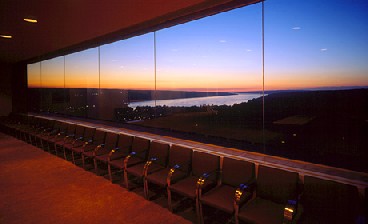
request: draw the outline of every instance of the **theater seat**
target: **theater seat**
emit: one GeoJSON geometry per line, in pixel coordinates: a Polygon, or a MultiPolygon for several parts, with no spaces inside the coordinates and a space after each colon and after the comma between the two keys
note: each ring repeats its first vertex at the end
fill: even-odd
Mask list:
{"type": "MultiPolygon", "coordinates": [[[[166,167],[168,158],[169,150],[170,147],[169,144],[156,141],[152,141],[149,148],[148,157],[147,161],[133,165],[127,168],[125,173],[128,175],[124,180],[129,181],[129,176],[134,176],[140,179],[141,180],[147,175],[163,169],[166,167]]],[[[145,186],[148,182],[144,181],[144,192],[145,198],[148,198],[148,188],[145,186]]],[[[128,182],[124,184],[126,185],[128,189],[129,183],[130,182],[128,182]]]]}
{"type": "Polygon", "coordinates": [[[166,189],[167,186],[171,184],[176,183],[177,181],[182,179],[188,175],[191,169],[192,149],[183,146],[175,145],[171,145],[169,152],[169,160],[168,165],[166,168],[153,173],[149,173],[144,177],[145,181],[146,193],[149,189],[149,182],[160,186],[166,189]]]}
{"type": "Polygon", "coordinates": [[[117,147],[110,152],[108,158],[108,166],[109,178],[112,183],[112,171],[116,169],[120,171],[123,170],[124,166],[124,158],[130,154],[133,142],[134,136],[129,135],[121,133],[120,132],[117,147]]]}
{"type": "Polygon", "coordinates": [[[55,154],[58,155],[58,151],[59,149],[63,149],[63,145],[65,144],[68,139],[72,139],[75,135],[76,124],[70,123],[69,123],[66,130],[64,131],[66,132],[59,135],[55,138],[52,141],[53,147],[55,151],[55,154]]]}
{"type": "MultiPolygon", "coordinates": [[[[208,191],[212,188],[216,186],[218,180],[218,176],[220,167],[220,157],[216,155],[211,154],[197,151],[194,151],[192,155],[192,166],[190,175],[179,181],[175,183],[168,186],[168,206],[170,210],[172,210],[171,193],[174,192],[188,198],[195,200],[196,204],[196,208],[199,208],[198,202],[199,204],[198,198],[200,198],[202,193],[204,193],[208,191]]],[[[200,219],[199,212],[197,209],[197,217],[199,221],[200,219]]]]}
{"type": "Polygon", "coordinates": [[[252,194],[251,192],[254,186],[255,178],[255,166],[253,163],[241,160],[234,159],[232,158],[224,157],[223,162],[221,173],[221,182],[218,186],[207,193],[202,195],[199,199],[201,208],[199,209],[202,222],[203,222],[203,214],[202,204],[210,206],[223,211],[232,215],[234,214],[235,210],[245,202],[251,198],[252,194]],[[234,198],[238,195],[238,200],[234,204],[234,198]],[[240,191],[242,191],[240,195],[240,191]]]}
{"type": "Polygon", "coordinates": [[[67,153],[66,149],[68,148],[69,149],[78,141],[82,140],[84,135],[85,129],[85,127],[80,125],[76,125],[75,131],[74,135],[70,136],[67,136],[62,144],[57,144],[57,147],[62,147],[64,155],[64,159],[68,160],[67,159],[67,153]]]}
{"type": "Polygon", "coordinates": [[[81,147],[87,143],[85,142],[91,142],[93,141],[93,137],[96,130],[96,128],[92,127],[84,126],[84,131],[83,136],[78,138],[77,135],[73,142],[65,144],[63,147],[64,147],[64,151],[71,151],[72,155],[72,160],[73,164],[76,164],[76,155],[74,154],[80,154],[79,152],[81,147]]]}
{"type": "Polygon", "coordinates": [[[81,154],[82,158],[82,164],[83,168],[86,168],[85,165],[87,157],[88,158],[93,158],[94,152],[95,149],[103,144],[105,140],[106,133],[105,131],[100,129],[96,129],[92,141],[85,142],[85,143],[82,147],[78,148],[73,148],[73,151],[81,154]]]}
{"type": "Polygon", "coordinates": [[[267,167],[259,164],[258,175],[256,181],[256,185],[255,189],[256,197],[244,204],[235,215],[237,224],[239,219],[247,223],[258,223],[263,224],[284,223],[284,214],[285,208],[289,209],[295,212],[297,204],[298,188],[298,173],[286,171],[280,169],[267,167]]]}
{"type": "Polygon", "coordinates": [[[304,176],[304,191],[301,200],[301,204],[303,208],[303,212],[298,223],[339,223],[343,224],[352,223],[357,223],[357,221],[359,210],[359,196],[358,189],[354,186],[333,181],[310,176],[304,176]]]}
{"type": "Polygon", "coordinates": [[[118,136],[118,134],[113,132],[106,132],[106,135],[104,144],[99,145],[94,149],[92,157],[94,161],[95,174],[96,173],[97,175],[98,167],[98,163],[100,163],[107,164],[109,153],[116,147],[118,136]]]}
{"type": "Polygon", "coordinates": [[[124,167],[123,166],[124,178],[124,182],[127,189],[129,189],[128,175],[127,171],[128,167],[130,167],[134,165],[146,162],[150,145],[150,140],[142,137],[134,137],[132,147],[131,153],[127,156],[124,159],[124,163],[123,161],[124,167]]]}

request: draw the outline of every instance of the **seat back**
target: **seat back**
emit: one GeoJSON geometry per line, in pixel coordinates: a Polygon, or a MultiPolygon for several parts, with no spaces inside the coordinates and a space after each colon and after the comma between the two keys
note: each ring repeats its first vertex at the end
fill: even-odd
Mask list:
{"type": "Polygon", "coordinates": [[[116,133],[112,132],[106,132],[105,140],[105,144],[104,148],[110,150],[114,149],[116,146],[118,135],[116,133]]]}
{"type": "Polygon", "coordinates": [[[59,132],[62,132],[67,133],[68,126],[69,124],[65,122],[61,122],[59,129],[59,132]]]}
{"type": "Polygon", "coordinates": [[[66,134],[69,135],[75,134],[76,124],[72,123],[69,123],[67,127],[66,134]]]}
{"type": "Polygon", "coordinates": [[[259,165],[257,180],[256,185],[256,196],[265,199],[281,204],[286,204],[288,200],[292,199],[296,199],[298,191],[298,173],[295,172],[291,172],[275,168],[272,168],[261,165],[259,165]]]}
{"type": "Polygon", "coordinates": [[[83,137],[85,129],[85,127],[80,125],[76,125],[75,134],[75,136],[76,138],[83,137]]]}
{"type": "Polygon", "coordinates": [[[148,159],[155,158],[157,158],[158,159],[153,162],[160,165],[166,167],[167,163],[170,145],[169,144],[155,141],[151,141],[149,152],[148,159]]]}
{"type": "Polygon", "coordinates": [[[83,136],[85,141],[87,141],[91,139],[92,141],[95,132],[96,130],[96,128],[90,127],[85,127],[84,136],[83,136]]]}
{"type": "Polygon", "coordinates": [[[56,121],[55,120],[51,120],[45,119],[46,122],[44,127],[47,128],[53,128],[55,124],[56,121]]]}
{"type": "Polygon", "coordinates": [[[126,155],[128,155],[130,153],[133,142],[134,136],[128,135],[121,133],[120,132],[118,141],[117,146],[120,150],[122,152],[126,155]]]}
{"type": "Polygon", "coordinates": [[[177,164],[181,166],[178,169],[184,172],[188,173],[191,171],[192,155],[193,150],[190,148],[189,148],[182,146],[176,145],[172,145],[169,152],[169,167],[173,167],[177,164]]]}
{"type": "Polygon", "coordinates": [[[219,171],[220,165],[220,156],[215,155],[203,152],[195,151],[194,151],[192,155],[192,175],[195,176],[199,177],[203,175],[205,173],[209,173],[216,172],[208,178],[211,180],[215,180],[217,179],[217,171],[219,171]]]}
{"type": "Polygon", "coordinates": [[[106,132],[102,130],[98,129],[96,129],[96,130],[93,137],[93,145],[96,145],[103,144],[105,140],[105,136],[106,132]]]}
{"type": "Polygon", "coordinates": [[[358,189],[354,186],[329,180],[324,180],[316,177],[308,176],[304,176],[304,189],[301,202],[304,208],[304,215],[311,219],[322,222],[335,223],[355,223],[359,210],[359,194],[358,189]]]}
{"type": "Polygon", "coordinates": [[[134,137],[132,147],[132,152],[136,152],[136,154],[135,156],[143,160],[146,160],[148,155],[147,153],[150,147],[150,141],[151,140],[140,137],[134,137]]]}
{"type": "Polygon", "coordinates": [[[222,184],[226,184],[234,187],[238,187],[240,184],[244,184],[248,183],[255,178],[255,164],[247,161],[234,159],[232,158],[224,157],[223,161],[222,174],[222,184]]]}
{"type": "Polygon", "coordinates": [[[63,122],[57,120],[54,122],[53,129],[54,130],[60,131],[58,130],[60,130],[60,126],[61,127],[63,122]]]}

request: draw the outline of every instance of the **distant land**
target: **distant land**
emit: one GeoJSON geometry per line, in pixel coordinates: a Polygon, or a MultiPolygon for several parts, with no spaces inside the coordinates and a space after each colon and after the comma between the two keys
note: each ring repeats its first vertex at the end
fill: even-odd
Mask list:
{"type": "Polygon", "coordinates": [[[157,90],[156,92],[153,90],[127,90],[128,92],[129,101],[131,102],[140,101],[153,100],[156,98],[156,100],[171,100],[175,99],[192,98],[202,97],[219,96],[225,96],[236,95],[235,93],[223,92],[195,92],[181,91],[157,90]],[[156,97],[155,96],[156,93],[156,97]]]}
{"type": "MultiPolygon", "coordinates": [[[[344,90],[363,89],[368,89],[368,86],[330,86],[328,87],[319,87],[304,89],[297,89],[279,90],[265,90],[265,94],[282,93],[280,92],[288,93],[299,92],[318,91],[337,90],[344,90]]],[[[240,93],[255,93],[262,94],[262,91],[246,91],[242,92],[237,92],[240,93]]]]}

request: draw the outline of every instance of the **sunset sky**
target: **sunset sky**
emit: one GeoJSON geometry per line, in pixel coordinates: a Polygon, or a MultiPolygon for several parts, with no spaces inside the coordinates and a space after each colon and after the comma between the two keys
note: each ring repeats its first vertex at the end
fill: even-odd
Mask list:
{"type": "MultiPolygon", "coordinates": [[[[265,5],[265,90],[284,89],[300,89],[345,86],[368,86],[368,0],[266,0],[265,5]]],[[[158,31],[156,32],[157,90],[226,91],[250,91],[262,89],[262,63],[261,4],[256,4],[158,31]]],[[[91,49],[52,59],[29,65],[28,70],[29,87],[58,88],[108,88],[131,89],[154,89],[154,33],[150,33],[100,47],[100,77],[98,61],[98,48],[91,49]]]]}

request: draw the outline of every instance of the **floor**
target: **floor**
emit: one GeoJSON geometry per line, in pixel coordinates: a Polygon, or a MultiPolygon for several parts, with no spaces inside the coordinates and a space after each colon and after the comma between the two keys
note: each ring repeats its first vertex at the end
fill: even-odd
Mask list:
{"type": "Polygon", "coordinates": [[[143,198],[143,192],[142,187],[132,191],[128,191],[118,183],[112,184],[106,177],[97,175],[54,155],[9,136],[0,133],[0,223],[36,223],[40,224],[45,223],[122,223],[127,224],[140,223],[191,223],[195,221],[195,214],[190,208],[174,214],[167,209],[164,195],[155,200],[149,201],[143,198]]]}

